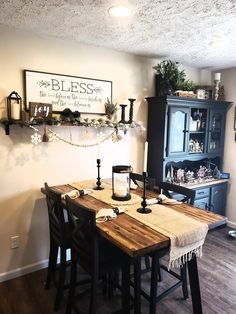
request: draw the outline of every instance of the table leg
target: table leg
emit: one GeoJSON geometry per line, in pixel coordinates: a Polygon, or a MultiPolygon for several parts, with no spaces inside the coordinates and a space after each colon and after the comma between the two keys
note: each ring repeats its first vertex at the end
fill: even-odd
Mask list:
{"type": "Polygon", "coordinates": [[[159,262],[159,256],[158,252],[154,253],[153,252],[152,259],[151,278],[150,297],[150,308],[149,312],[150,314],[154,314],[156,313],[157,293],[158,280],[159,262]]]}
{"type": "Polygon", "coordinates": [[[130,257],[126,256],[128,255],[123,255],[122,258],[122,313],[125,314],[129,314],[130,312],[130,257]]]}
{"type": "Polygon", "coordinates": [[[188,262],[188,267],[190,286],[192,298],[193,314],[202,314],[202,308],[201,299],[200,288],[198,272],[197,263],[197,258],[195,254],[192,259],[189,261],[188,262]]]}
{"type": "Polygon", "coordinates": [[[136,314],[140,314],[141,312],[141,257],[139,257],[134,260],[134,313],[136,314]]]}

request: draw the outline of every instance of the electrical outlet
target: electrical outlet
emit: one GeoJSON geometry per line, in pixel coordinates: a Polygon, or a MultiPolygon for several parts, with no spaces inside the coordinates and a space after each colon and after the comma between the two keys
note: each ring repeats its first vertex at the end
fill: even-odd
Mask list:
{"type": "Polygon", "coordinates": [[[14,236],[10,238],[11,242],[11,249],[14,249],[19,247],[19,241],[20,237],[18,236],[14,236]]]}

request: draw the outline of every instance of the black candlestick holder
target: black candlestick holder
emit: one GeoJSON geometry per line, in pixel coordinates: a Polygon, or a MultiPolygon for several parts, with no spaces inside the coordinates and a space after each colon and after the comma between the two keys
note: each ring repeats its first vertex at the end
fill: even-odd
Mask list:
{"type": "Polygon", "coordinates": [[[149,208],[147,208],[146,195],[146,181],[147,173],[145,172],[143,172],[143,195],[142,197],[143,201],[141,202],[141,206],[143,206],[139,208],[138,207],[137,212],[144,214],[147,214],[152,212],[153,211],[149,208]]]}
{"type": "Polygon", "coordinates": [[[134,101],[137,99],[131,98],[127,99],[130,101],[130,108],[129,115],[129,119],[128,123],[131,124],[133,121],[133,109],[134,101]]]}
{"type": "Polygon", "coordinates": [[[121,120],[118,122],[121,123],[125,124],[126,123],[125,118],[125,108],[128,106],[125,104],[120,104],[121,110],[121,120]]]}
{"type": "Polygon", "coordinates": [[[100,159],[97,159],[98,176],[97,178],[96,187],[92,188],[95,190],[102,190],[104,189],[101,185],[100,171],[100,167],[101,161],[100,159]]]}

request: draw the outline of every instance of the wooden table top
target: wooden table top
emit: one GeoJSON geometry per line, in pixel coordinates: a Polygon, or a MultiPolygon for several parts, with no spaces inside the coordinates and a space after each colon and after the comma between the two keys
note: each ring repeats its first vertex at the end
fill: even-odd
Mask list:
{"type": "MultiPolygon", "coordinates": [[[[124,213],[125,214],[118,215],[116,219],[101,223],[97,223],[97,227],[101,234],[127,254],[132,257],[141,256],[156,250],[169,247],[170,243],[170,239],[166,236],[156,231],[133,218],[124,213]]],[[[187,204],[182,204],[177,206],[172,206],[173,209],[188,216],[204,223],[208,224],[209,229],[213,229],[226,223],[227,219],[224,217],[192,206],[187,204]]],[[[102,208],[110,208],[110,205],[94,198],[92,195],[86,195],[75,200],[81,205],[88,207],[97,211],[102,208]]],[[[58,192],[63,193],[71,191],[72,187],[68,185],[60,185],[52,187],[58,192]]],[[[156,197],[156,193],[152,192],[147,192],[148,198],[156,197]]],[[[142,194],[142,190],[139,189],[131,192],[141,195],[142,194]]],[[[40,190],[45,194],[44,187],[40,190]]]]}

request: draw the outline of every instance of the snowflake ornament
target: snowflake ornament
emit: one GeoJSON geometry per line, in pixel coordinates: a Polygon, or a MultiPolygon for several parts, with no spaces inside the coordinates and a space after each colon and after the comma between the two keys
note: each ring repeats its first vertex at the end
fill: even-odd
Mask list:
{"type": "Polygon", "coordinates": [[[36,132],[32,135],[31,136],[31,143],[35,144],[36,145],[42,141],[41,139],[41,135],[36,132]]]}

